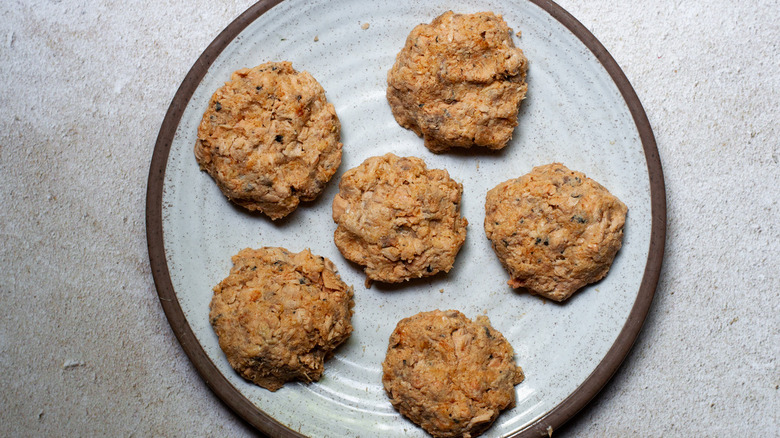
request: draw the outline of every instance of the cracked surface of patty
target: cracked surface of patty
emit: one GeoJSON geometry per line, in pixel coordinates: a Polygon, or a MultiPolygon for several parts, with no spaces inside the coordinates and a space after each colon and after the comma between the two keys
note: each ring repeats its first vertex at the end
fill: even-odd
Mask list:
{"type": "Polygon", "coordinates": [[[230,81],[214,93],[200,123],[194,153],[201,168],[209,173],[225,196],[235,203],[252,211],[260,211],[275,220],[283,217],[295,210],[301,201],[310,201],[317,197],[338,168],[341,161],[340,124],[332,104],[327,102],[323,88],[308,72],[297,72],[289,62],[269,62],[250,69],[240,69],[233,73],[230,81]]]}
{"type": "Polygon", "coordinates": [[[352,331],[351,321],[353,302],[353,290],[340,279],[332,262],[324,257],[314,256],[308,249],[296,254],[281,248],[267,247],[259,249],[244,249],[232,258],[234,266],[227,277],[215,287],[209,314],[210,322],[219,340],[219,344],[232,367],[244,378],[272,391],[276,391],[287,381],[298,380],[308,382],[319,380],[323,372],[324,362],[334,349],[348,338],[352,331]]]}
{"type": "Polygon", "coordinates": [[[491,327],[489,319],[481,314],[473,322],[456,310],[441,311],[436,310],[418,314],[400,321],[391,335],[383,368],[383,384],[393,406],[402,414],[436,437],[473,437],[482,433],[495,421],[501,410],[514,405],[515,399],[514,386],[524,380],[523,370],[515,364],[512,348],[500,332],[491,327]]]}
{"type": "Polygon", "coordinates": [[[627,207],[600,184],[579,172],[570,170],[558,162],[534,168],[531,172],[519,178],[505,181],[488,192],[486,202],[485,232],[501,262],[510,274],[509,285],[515,288],[524,287],[529,291],[557,301],[563,301],[587,284],[600,280],[607,274],[616,254],[621,247],[627,207]]]}
{"type": "Polygon", "coordinates": [[[447,272],[452,268],[456,255],[465,241],[467,220],[460,215],[462,185],[450,178],[446,170],[427,168],[423,160],[415,157],[398,157],[392,153],[379,157],[372,157],[344,174],[339,185],[340,190],[333,202],[333,219],[338,225],[334,235],[335,244],[345,258],[363,266],[368,280],[395,283],[415,278],[430,276],[442,271],[447,272]]]}
{"type": "Polygon", "coordinates": [[[525,80],[527,69],[527,60],[521,49],[515,47],[511,30],[501,16],[488,12],[472,14],[458,14],[448,11],[427,24],[420,24],[412,30],[388,75],[387,98],[395,118],[401,126],[412,130],[424,139],[425,146],[434,152],[442,152],[454,147],[465,148],[476,146],[497,149],[505,147],[517,125],[517,118],[520,102],[525,98],[527,87],[525,80]]]}

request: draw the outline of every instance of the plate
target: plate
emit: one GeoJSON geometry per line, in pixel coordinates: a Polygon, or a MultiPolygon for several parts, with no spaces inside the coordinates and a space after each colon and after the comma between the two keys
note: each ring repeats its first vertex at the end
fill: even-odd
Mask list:
{"type": "Polygon", "coordinates": [[[561,425],[597,394],[622,362],[640,330],[654,294],[662,259],[665,229],[665,202],[662,172],[652,132],[638,98],[618,66],[603,47],[580,23],[554,3],[543,1],[370,2],[347,0],[337,2],[291,0],[258,2],[227,27],[204,52],[183,81],[162,124],[151,164],[147,200],[147,224],[150,259],[160,300],[175,334],[193,363],[212,390],[242,417],[268,435],[422,437],[427,434],[393,410],[381,386],[381,366],[390,333],[401,318],[432,309],[458,309],[472,319],[484,313],[512,344],[527,379],[516,387],[516,406],[503,412],[485,436],[537,436],[561,425]],[[237,70],[272,60],[290,60],[296,69],[309,71],[322,84],[342,123],[343,161],[338,172],[318,200],[303,204],[286,219],[274,222],[230,204],[207,174],[199,170],[192,151],[199,122],[211,94],[237,70]],[[500,14],[517,33],[516,42],[529,59],[527,100],[523,101],[514,138],[502,152],[473,151],[434,155],[424,147],[420,138],[396,124],[385,98],[386,74],[414,25],[429,21],[449,9],[464,13],[491,10],[500,14]],[[322,380],[312,384],[292,383],[273,393],[242,380],[228,365],[207,319],[213,287],[229,273],[231,256],[244,247],[281,246],[296,252],[307,248],[334,261],[344,281],[355,286],[354,333],[327,364],[322,380]],[[558,161],[599,181],[629,207],[623,245],[608,275],[561,305],[512,290],[506,284],[507,276],[494,254],[483,231],[485,193],[500,182],[527,173],[533,166],[558,161]],[[361,270],[343,258],[332,241],[331,205],[341,174],[369,157],[389,153],[422,157],[430,168],[444,168],[464,186],[462,213],[470,222],[467,239],[450,273],[394,286],[377,284],[366,290],[361,270]]]}

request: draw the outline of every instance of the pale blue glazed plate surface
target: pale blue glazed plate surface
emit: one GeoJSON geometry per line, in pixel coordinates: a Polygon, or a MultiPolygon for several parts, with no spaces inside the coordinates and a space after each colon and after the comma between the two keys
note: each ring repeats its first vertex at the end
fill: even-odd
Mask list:
{"type": "Polygon", "coordinates": [[[533,3],[522,1],[436,2],[370,2],[350,0],[337,3],[322,1],[284,1],[256,19],[215,60],[186,106],[171,146],[163,188],[163,224],[165,253],[172,284],[184,315],[203,350],[232,385],[256,407],[293,430],[309,436],[422,437],[427,434],[393,410],[381,385],[381,366],[390,333],[400,319],[428,309],[458,309],[472,319],[484,313],[513,346],[527,379],[516,387],[517,406],[504,412],[484,437],[512,435],[560,404],[588,378],[615,342],[635,302],[647,262],[651,236],[651,196],[647,162],[635,122],[616,84],[591,51],[569,30],[533,3]],[[322,84],[342,123],[343,160],[339,171],[318,200],[303,204],[289,218],[276,223],[231,205],[207,174],[199,170],[192,151],[200,118],[212,93],[237,69],[280,60],[292,61],[294,69],[307,70],[322,84]],[[429,152],[415,134],[398,126],[385,99],[386,74],[414,25],[429,21],[449,9],[464,13],[491,10],[502,15],[512,29],[523,34],[514,40],[529,59],[527,99],[523,102],[515,135],[506,149],[499,153],[479,152],[435,155],[429,152]],[[355,287],[354,334],[327,364],[322,381],[309,385],[294,383],[272,393],[245,381],[232,371],[208,322],[208,307],[213,287],[229,273],[231,256],[244,247],[281,246],[295,252],[308,248],[314,253],[332,259],[344,280],[355,287]],[[499,183],[556,160],[597,180],[629,206],[623,245],[607,278],[582,290],[566,303],[558,304],[514,291],[506,285],[507,276],[490,247],[483,230],[485,193],[499,183]],[[444,168],[464,187],[462,214],[469,220],[468,237],[451,273],[393,287],[378,285],[366,290],[361,270],[343,258],[332,241],[331,205],[341,174],[369,157],[388,153],[421,157],[430,168],[444,168]]]}

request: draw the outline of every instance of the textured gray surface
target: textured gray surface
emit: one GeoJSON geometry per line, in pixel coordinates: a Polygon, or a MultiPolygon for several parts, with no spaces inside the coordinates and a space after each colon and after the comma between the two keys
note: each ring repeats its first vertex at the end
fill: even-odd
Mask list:
{"type": "MultiPolygon", "coordinates": [[[[193,369],[173,335],[158,302],[148,265],[144,218],[148,166],[159,126],[179,83],[204,47],[252,1],[50,1],[7,1],[0,4],[0,232],[0,366],[0,421],[9,435],[240,435],[252,432],[212,394],[193,369]]],[[[754,436],[775,436],[780,430],[780,369],[777,362],[780,349],[780,230],[777,186],[780,181],[780,23],[777,0],[749,4],[657,1],[644,4],[595,0],[560,2],[602,42],[619,63],[640,96],[656,135],[667,183],[668,233],[664,267],[652,310],[634,349],[607,388],[561,432],[573,436],[730,436],[747,432],[754,436]]]]}

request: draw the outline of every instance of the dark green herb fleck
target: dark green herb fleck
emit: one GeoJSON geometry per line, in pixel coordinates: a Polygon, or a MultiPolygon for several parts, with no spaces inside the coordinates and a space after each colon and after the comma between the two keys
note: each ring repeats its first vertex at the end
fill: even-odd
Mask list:
{"type": "Polygon", "coordinates": [[[574,215],[571,219],[571,221],[576,222],[582,224],[586,223],[587,221],[586,219],[578,215],[574,215]]]}
{"type": "Polygon", "coordinates": [[[283,136],[281,135],[276,135],[275,140],[276,142],[280,142],[280,144],[283,140],[283,136]]]}
{"type": "Polygon", "coordinates": [[[220,102],[216,102],[215,106],[215,110],[217,111],[221,111],[222,107],[222,106],[220,102]]]}

